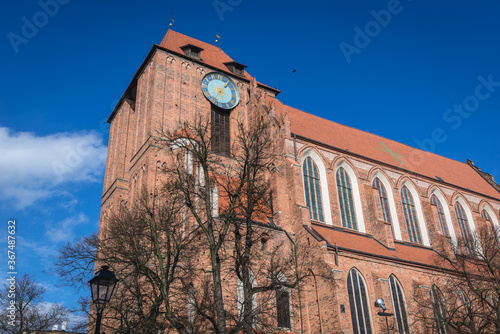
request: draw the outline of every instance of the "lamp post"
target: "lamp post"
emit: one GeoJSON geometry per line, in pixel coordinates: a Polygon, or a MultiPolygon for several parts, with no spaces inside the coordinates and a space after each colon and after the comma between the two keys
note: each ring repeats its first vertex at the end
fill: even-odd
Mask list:
{"type": "Polygon", "coordinates": [[[97,310],[97,317],[95,334],[100,334],[100,327],[102,318],[102,314],[103,310],[110,299],[112,295],[117,281],[116,277],[113,272],[108,270],[110,268],[107,266],[102,266],[102,267],[89,282],[90,283],[92,300],[96,306],[97,310]]]}
{"type": "Polygon", "coordinates": [[[378,315],[383,316],[384,316],[386,320],[386,324],[387,332],[389,334],[389,330],[388,319],[389,316],[393,316],[395,314],[388,312],[384,312],[387,310],[383,300],[384,299],[380,298],[375,301],[375,307],[378,307],[382,309],[382,311],[377,313],[378,315]]]}

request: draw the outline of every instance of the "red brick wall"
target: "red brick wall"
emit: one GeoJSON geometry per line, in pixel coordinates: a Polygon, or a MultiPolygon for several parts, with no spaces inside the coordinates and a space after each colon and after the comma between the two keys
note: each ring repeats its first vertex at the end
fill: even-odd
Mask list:
{"type": "MultiPolygon", "coordinates": [[[[201,78],[212,70],[201,65],[158,49],[137,79],[136,101],[127,100],[120,107],[111,122],[110,134],[102,203],[101,222],[105,222],[105,215],[123,201],[131,202],[140,194],[141,188],[152,193],[159,179],[157,173],[160,163],[165,160],[164,152],[157,150],[153,145],[153,137],[159,136],[161,131],[174,129],[180,122],[191,120],[199,114],[208,118],[210,114],[210,104],[204,97],[200,88],[201,78]]],[[[294,158],[294,148],[287,124],[283,124],[280,131],[283,137],[284,156],[278,172],[273,174],[275,223],[293,233],[303,230],[303,225],[310,225],[309,213],[305,202],[300,157],[305,148],[314,148],[322,157],[326,170],[333,227],[342,228],[335,176],[335,165],[341,158],[352,165],[357,177],[366,231],[388,248],[394,248],[393,227],[383,221],[378,197],[371,184],[370,176],[373,170],[380,168],[395,177],[388,177],[394,188],[385,190],[392,191],[395,199],[403,241],[409,241],[400,194],[400,183],[406,176],[414,183],[419,194],[431,246],[443,251],[448,245],[449,239],[444,238],[438,224],[437,214],[428,199],[429,188],[436,186],[447,191],[442,191],[447,200],[456,234],[461,235],[456,219],[451,195],[459,189],[413,175],[406,174],[400,169],[380,165],[351,156],[348,152],[329,150],[302,142],[297,143],[299,150],[298,163],[294,158]]],[[[317,257],[317,261],[336,271],[334,284],[318,276],[311,277],[302,284],[303,312],[303,324],[306,333],[351,333],[352,329],[349,304],[346,285],[347,274],[351,268],[357,268],[365,279],[368,291],[372,321],[376,333],[385,331],[385,319],[377,315],[373,302],[378,298],[383,298],[389,310],[393,308],[387,280],[391,274],[395,274],[403,289],[409,314],[416,311],[417,305],[412,301],[415,286],[439,284],[441,274],[430,269],[386,261],[375,256],[363,256],[343,251],[338,254],[338,266],[335,266],[334,254],[324,248],[319,253],[310,255],[317,257]],[[340,305],[344,305],[346,312],[340,313],[340,305]]],[[[247,119],[248,82],[235,79],[241,98],[239,105],[232,111],[231,118],[247,119]]],[[[293,314],[294,329],[297,334],[300,328],[299,311],[295,308],[293,314]]],[[[475,221],[484,223],[477,208],[477,204],[473,204],[471,208],[475,221]]],[[[478,203],[486,199],[476,194],[468,194],[469,198],[478,203]]],[[[326,244],[318,243],[318,249],[326,244]]],[[[311,236],[311,242],[318,242],[311,236]]],[[[297,298],[297,290],[292,298],[297,298]]]]}

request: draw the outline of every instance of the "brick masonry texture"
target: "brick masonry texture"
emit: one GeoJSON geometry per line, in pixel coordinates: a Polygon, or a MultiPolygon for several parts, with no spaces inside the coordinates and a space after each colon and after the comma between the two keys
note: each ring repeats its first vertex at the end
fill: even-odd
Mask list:
{"type": "MultiPolygon", "coordinates": [[[[462,199],[475,227],[488,224],[481,216],[481,211],[487,207],[493,214],[493,223],[498,224],[500,207],[500,193],[471,168],[465,164],[417,150],[396,142],[328,121],[282,104],[275,96],[279,91],[259,83],[258,88],[266,94],[270,115],[276,115],[282,140],[283,162],[272,180],[274,189],[275,223],[290,233],[297,234],[307,228],[309,242],[317,244],[317,253],[311,255],[335,272],[335,285],[317,276],[312,276],[302,283],[302,325],[297,303],[293,304],[293,333],[299,333],[301,324],[305,333],[353,333],[347,290],[347,275],[352,268],[357,268],[366,282],[373,333],[385,332],[385,319],[377,315],[378,310],[372,305],[377,298],[383,298],[389,311],[393,309],[388,279],[394,274],[403,289],[410,324],[414,323],[413,315],[419,310],[413,296],[435,284],[439,287],[446,273],[437,267],[436,250],[450,252],[450,237],[445,236],[440,226],[436,206],[430,203],[431,194],[438,191],[445,200],[442,205],[448,211],[455,236],[460,238],[460,230],[455,213],[454,205],[458,198],[462,199]],[[301,159],[311,151],[315,152],[326,173],[323,177],[328,187],[320,190],[326,195],[330,209],[325,215],[331,216],[331,224],[311,221],[309,211],[306,205],[301,159]],[[343,229],[335,174],[338,164],[351,167],[355,177],[360,198],[354,198],[360,206],[366,232],[343,229]],[[417,213],[423,217],[421,233],[428,236],[429,246],[410,244],[401,197],[401,190],[404,184],[415,189],[418,196],[415,200],[417,213]],[[377,190],[372,185],[374,175],[384,175],[390,186],[385,191],[392,193],[401,239],[395,238],[395,216],[392,224],[384,221],[377,190]],[[401,165],[388,154],[376,149],[381,142],[407,157],[419,157],[414,161],[401,165]],[[437,180],[436,175],[444,177],[444,182],[437,180]],[[345,313],[341,313],[341,305],[345,305],[345,313]]],[[[109,119],[111,125],[101,212],[101,225],[105,223],[107,214],[124,202],[133,202],[143,190],[153,192],[159,180],[158,167],[165,159],[164,153],[154,147],[154,139],[164,129],[173,129],[182,122],[193,119],[198,112],[210,118],[210,102],[204,98],[200,85],[203,75],[213,71],[228,73],[223,63],[232,60],[221,49],[169,30],[160,46],[154,46],[109,119]],[[179,47],[186,44],[199,45],[202,49],[200,61],[184,56],[179,47]]],[[[246,71],[244,77],[231,75],[240,93],[241,101],[231,114],[232,119],[246,116],[251,77],[246,71]]],[[[412,328],[414,333],[422,332],[416,323],[412,328]]],[[[291,299],[298,300],[297,291],[293,291],[291,299]]],[[[362,220],[357,211],[358,224],[362,220]]],[[[389,321],[394,324],[394,316],[389,321]]]]}

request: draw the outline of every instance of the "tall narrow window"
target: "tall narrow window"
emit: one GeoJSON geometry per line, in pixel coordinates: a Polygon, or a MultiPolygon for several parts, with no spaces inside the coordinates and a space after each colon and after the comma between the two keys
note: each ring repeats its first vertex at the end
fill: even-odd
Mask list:
{"type": "Polygon", "coordinates": [[[229,156],[230,152],[230,112],[222,109],[212,104],[211,127],[211,139],[212,137],[211,147],[212,151],[221,154],[229,156]]]}
{"type": "Polygon", "coordinates": [[[448,228],[447,227],[446,220],[443,208],[440,201],[437,199],[436,195],[432,195],[431,198],[431,203],[435,205],[436,205],[440,224],[441,229],[444,235],[449,236],[448,228]]]}
{"type": "Polygon", "coordinates": [[[356,219],[354,203],[350,178],[348,174],[343,167],[337,169],[336,177],[338,194],[339,198],[342,221],[343,227],[354,229],[358,229],[356,219]]]}
{"type": "Polygon", "coordinates": [[[481,212],[481,217],[488,221],[493,232],[495,233],[495,232],[500,235],[499,232],[495,226],[491,217],[487,211],[485,210],[487,209],[483,209],[481,212]]]}
{"type": "Polygon", "coordinates": [[[214,185],[212,192],[212,217],[218,217],[219,215],[219,193],[217,185],[214,185]]]}
{"type": "Polygon", "coordinates": [[[487,211],[484,208],[481,213],[482,218],[483,218],[491,223],[491,218],[487,211]]]}
{"type": "Polygon", "coordinates": [[[194,287],[191,286],[188,293],[188,317],[189,329],[190,333],[194,333],[194,329],[195,311],[196,304],[195,303],[195,292],[194,287]]]}
{"type": "Polygon", "coordinates": [[[371,334],[372,330],[371,326],[369,304],[367,296],[366,287],[363,279],[356,269],[351,269],[348,274],[347,283],[348,292],[350,307],[353,329],[353,334],[371,334]]]}
{"type": "Polygon", "coordinates": [[[397,279],[392,275],[389,277],[391,292],[394,311],[399,333],[403,334],[404,333],[410,333],[407,316],[406,308],[404,298],[401,287],[397,279]]]}
{"type": "Polygon", "coordinates": [[[378,190],[381,207],[383,213],[383,217],[384,221],[391,223],[392,223],[390,212],[389,203],[387,193],[384,186],[378,177],[373,180],[373,187],[378,189],[376,190],[378,190]]]}
{"type": "Polygon", "coordinates": [[[474,243],[471,231],[470,230],[468,220],[464,209],[461,204],[457,201],[455,204],[455,210],[462,237],[466,252],[470,255],[474,254],[474,243]]]}
{"type": "Polygon", "coordinates": [[[418,220],[415,209],[414,201],[412,196],[410,192],[405,185],[401,190],[401,194],[403,207],[406,221],[406,224],[409,236],[411,242],[422,244],[422,240],[418,224],[418,220]]]}
{"type": "Polygon", "coordinates": [[[290,292],[286,288],[282,288],[277,290],[276,289],[277,317],[278,327],[284,329],[291,329],[290,312],[290,292]]]}
{"type": "Polygon", "coordinates": [[[436,285],[433,285],[431,289],[431,299],[433,306],[434,315],[438,334],[448,334],[449,332],[447,324],[447,320],[445,303],[442,294],[439,290],[436,285]]]}
{"type": "Polygon", "coordinates": [[[276,299],[277,315],[277,319],[278,327],[283,330],[291,330],[291,302],[290,289],[286,285],[288,284],[288,280],[284,274],[280,272],[277,276],[277,280],[282,284],[280,288],[276,290],[276,299]]]}
{"type": "MultiPolygon", "coordinates": [[[[238,277],[237,280],[237,303],[238,317],[239,321],[244,321],[245,305],[245,295],[243,283],[238,277]]],[[[249,316],[251,318],[247,321],[250,321],[253,328],[256,324],[256,318],[255,311],[257,308],[257,296],[254,292],[250,297],[252,301],[251,304],[252,309],[249,316]]],[[[257,287],[255,277],[250,270],[250,282],[253,288],[257,287]]]]}
{"type": "Polygon", "coordinates": [[[306,204],[310,211],[311,220],[312,219],[320,221],[324,221],[324,216],[323,211],[321,190],[320,183],[320,178],[317,166],[309,156],[304,161],[303,166],[304,188],[305,190],[306,204]]]}

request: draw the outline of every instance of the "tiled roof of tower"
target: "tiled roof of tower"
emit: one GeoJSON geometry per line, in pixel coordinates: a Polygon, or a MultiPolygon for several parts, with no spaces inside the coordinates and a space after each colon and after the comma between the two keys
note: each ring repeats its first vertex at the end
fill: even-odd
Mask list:
{"type": "Polygon", "coordinates": [[[350,127],[333,122],[286,105],[274,98],[267,98],[274,101],[277,110],[279,114],[287,113],[290,120],[291,132],[303,137],[355,154],[386,164],[428,177],[437,181],[436,175],[441,177],[444,182],[494,198],[500,199],[500,193],[496,190],[483,178],[465,163],[460,162],[432,153],[420,150],[398,142],[350,127]],[[397,154],[398,161],[388,150],[397,154]]]}
{"type": "MultiPolygon", "coordinates": [[[[230,72],[224,63],[235,61],[218,47],[201,41],[169,29],[160,44],[160,47],[182,54],[184,53],[181,47],[190,44],[194,45],[203,49],[201,53],[201,62],[224,72],[230,72]]],[[[249,81],[252,78],[245,70],[244,73],[244,78],[249,81]]],[[[276,92],[279,93],[279,90],[260,83],[259,84],[276,92]]]]}

